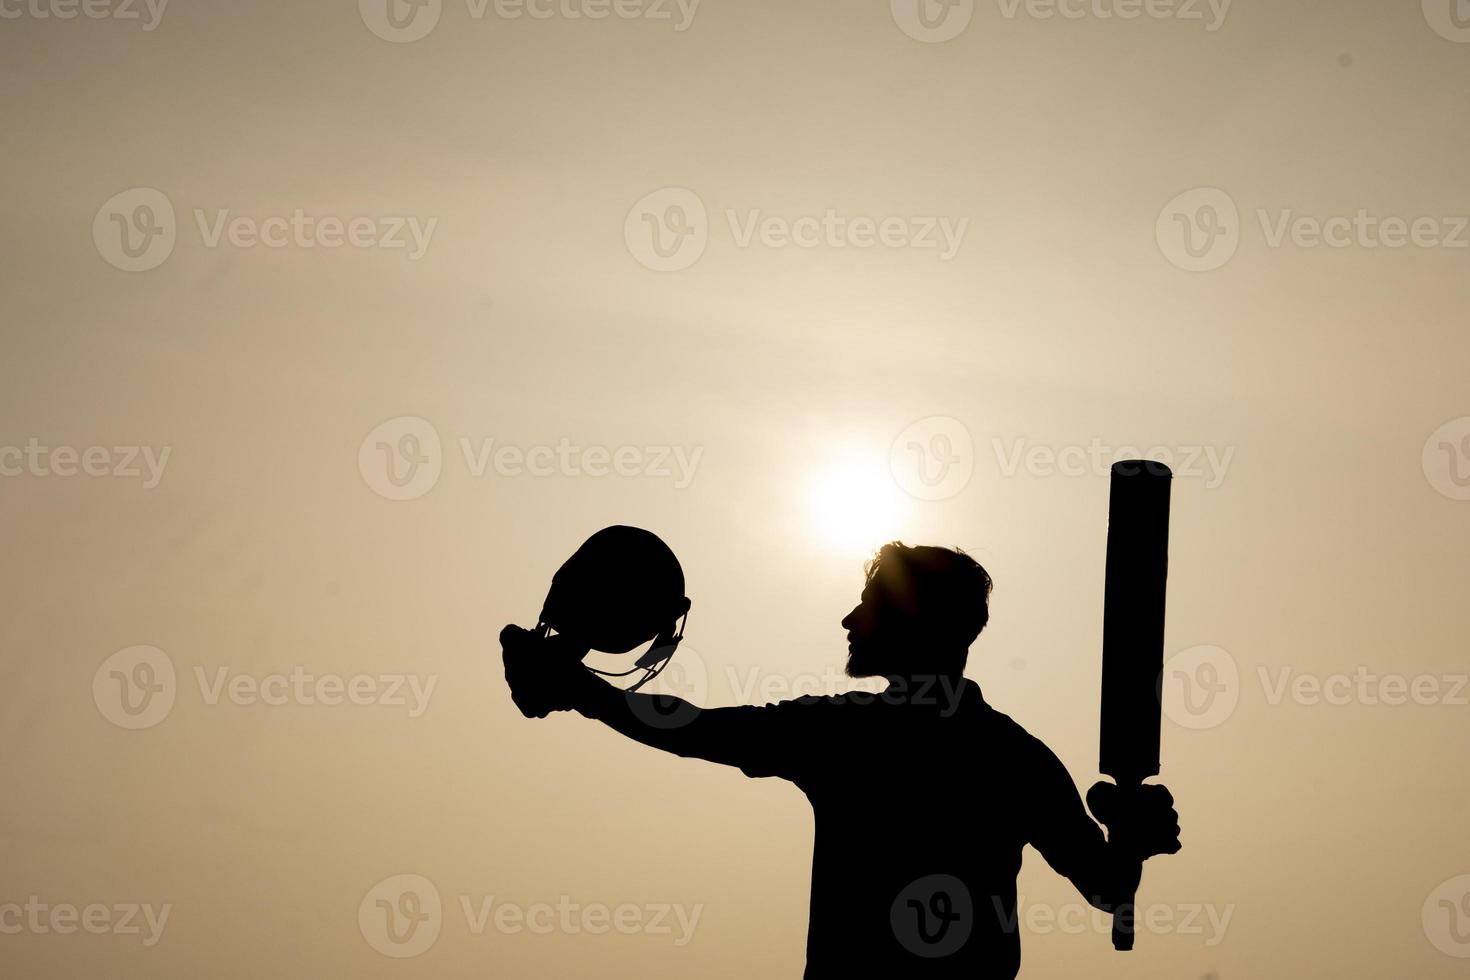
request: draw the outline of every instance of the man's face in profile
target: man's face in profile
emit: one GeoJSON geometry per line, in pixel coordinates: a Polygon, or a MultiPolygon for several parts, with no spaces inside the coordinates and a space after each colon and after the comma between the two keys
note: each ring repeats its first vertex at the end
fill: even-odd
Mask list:
{"type": "Polygon", "coordinates": [[[903,637],[909,632],[905,627],[903,614],[893,602],[881,569],[865,586],[859,604],[842,620],[842,626],[847,630],[848,650],[847,674],[854,678],[884,676],[892,671],[895,651],[901,649],[903,637]]]}

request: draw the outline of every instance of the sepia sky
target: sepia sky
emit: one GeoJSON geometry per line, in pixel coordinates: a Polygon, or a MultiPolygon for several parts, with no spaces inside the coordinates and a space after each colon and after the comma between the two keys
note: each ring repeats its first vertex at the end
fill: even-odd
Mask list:
{"type": "MultiPolygon", "coordinates": [[[[1108,463],[1131,448],[1175,464],[1162,778],[1178,800],[1185,849],[1145,867],[1138,948],[1126,957],[1033,850],[1021,871],[1023,978],[1462,977],[1470,948],[1465,589],[1470,570],[1470,275],[1470,6],[1464,1],[1304,3],[1297,0],[820,0],[370,0],[296,4],[210,0],[0,0],[4,235],[0,235],[0,582],[10,600],[0,633],[0,973],[16,977],[796,977],[803,959],[813,818],[795,787],[647,750],[577,716],[525,721],[505,691],[496,636],[503,623],[533,624],[552,572],[591,531],[616,522],[654,529],[682,559],[693,604],[685,646],[661,683],[710,706],[845,689],[841,619],[858,598],[864,558],[889,539],[965,548],[995,576],[992,616],[967,669],[992,702],[1054,748],[1083,790],[1095,779],[1108,463]],[[431,899],[416,946],[380,934],[377,901],[431,899]]],[[[893,847],[875,827],[868,862],[893,847]]]]}

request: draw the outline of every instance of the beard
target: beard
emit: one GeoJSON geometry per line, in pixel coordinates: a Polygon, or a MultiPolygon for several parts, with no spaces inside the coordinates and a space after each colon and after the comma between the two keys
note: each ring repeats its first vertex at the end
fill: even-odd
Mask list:
{"type": "Polygon", "coordinates": [[[855,651],[849,650],[843,671],[847,677],[855,679],[864,679],[879,676],[880,672],[867,662],[867,657],[863,651],[855,651]]]}

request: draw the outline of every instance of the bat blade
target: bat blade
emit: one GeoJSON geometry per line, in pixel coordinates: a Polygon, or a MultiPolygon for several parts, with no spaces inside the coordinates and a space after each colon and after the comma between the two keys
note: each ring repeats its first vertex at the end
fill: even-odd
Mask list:
{"type": "MultiPolygon", "coordinates": [[[[1163,660],[1171,472],[1167,466],[1149,461],[1125,461],[1114,464],[1111,477],[1105,593],[1099,771],[1114,778],[1123,796],[1136,793],[1145,779],[1159,774],[1161,711],[1160,688],[1163,660]]],[[[1134,898],[1129,894],[1114,910],[1112,941],[1118,951],[1134,948],[1134,898]]],[[[1126,840],[1117,840],[1110,827],[1110,843],[1127,849],[1126,840]]],[[[1132,865],[1141,874],[1141,859],[1132,865]]]]}
{"type": "Polygon", "coordinates": [[[1103,632],[1103,654],[1099,769],[1122,785],[1139,783],[1159,773],[1161,708],[1159,688],[1164,648],[1164,622],[1168,560],[1169,509],[1172,474],[1166,465],[1150,461],[1122,461],[1113,466],[1111,478],[1103,632]]]}

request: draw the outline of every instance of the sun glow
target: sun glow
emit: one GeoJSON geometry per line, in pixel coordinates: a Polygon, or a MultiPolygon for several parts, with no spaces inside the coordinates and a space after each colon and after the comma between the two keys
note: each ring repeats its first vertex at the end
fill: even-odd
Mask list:
{"type": "Polygon", "coordinates": [[[900,536],[908,507],[908,499],[894,482],[885,461],[850,453],[833,461],[811,477],[805,487],[809,525],[813,533],[826,547],[841,554],[862,557],[872,554],[881,545],[900,536]]]}

